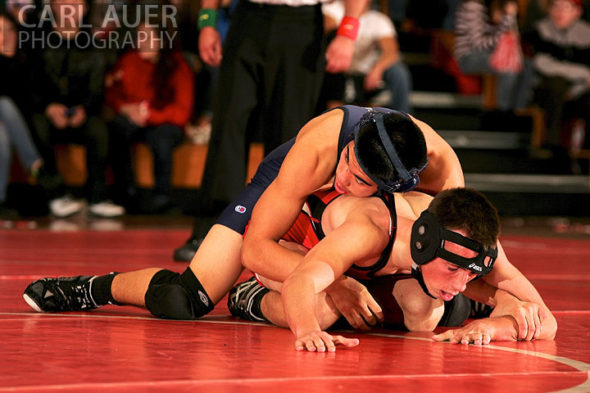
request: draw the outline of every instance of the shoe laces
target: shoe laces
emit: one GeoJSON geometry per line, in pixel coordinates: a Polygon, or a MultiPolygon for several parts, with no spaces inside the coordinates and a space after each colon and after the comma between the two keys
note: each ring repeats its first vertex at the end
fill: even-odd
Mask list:
{"type": "Polygon", "coordinates": [[[95,308],[96,306],[90,293],[90,288],[92,283],[91,279],[87,282],[80,282],[76,284],[59,279],[54,282],[50,283],[54,285],[48,285],[49,289],[53,289],[54,297],[56,292],[58,292],[68,307],[69,308],[75,308],[88,309],[95,308]]]}

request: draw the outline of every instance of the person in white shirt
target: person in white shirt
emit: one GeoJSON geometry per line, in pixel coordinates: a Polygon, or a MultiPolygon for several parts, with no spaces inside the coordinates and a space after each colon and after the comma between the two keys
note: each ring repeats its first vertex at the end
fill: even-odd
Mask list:
{"type": "MultiPolygon", "coordinates": [[[[334,74],[327,74],[324,86],[324,99],[329,107],[334,107],[346,103],[364,104],[386,88],[390,94],[390,101],[385,106],[407,113],[411,113],[409,94],[412,88],[411,76],[407,67],[402,61],[395,27],[387,15],[379,11],[371,9],[367,6],[359,19],[360,25],[350,68],[342,73],[334,74]]],[[[336,28],[344,16],[344,6],[341,0],[321,5],[325,20],[325,30],[330,31],[336,28]]]]}

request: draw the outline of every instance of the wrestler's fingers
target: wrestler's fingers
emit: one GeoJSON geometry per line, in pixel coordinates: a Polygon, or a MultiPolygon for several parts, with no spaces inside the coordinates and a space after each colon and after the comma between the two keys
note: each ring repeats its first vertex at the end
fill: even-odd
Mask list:
{"type": "Polygon", "coordinates": [[[384,314],[381,307],[380,306],[377,302],[373,301],[369,303],[369,310],[371,313],[375,318],[377,323],[383,322],[384,318],[384,314]]]}
{"type": "Polygon", "coordinates": [[[520,310],[516,317],[518,329],[518,340],[525,340],[528,334],[529,330],[529,323],[527,320],[526,313],[524,310],[520,310]]]}
{"type": "Polygon", "coordinates": [[[448,330],[444,332],[433,336],[433,340],[438,342],[449,341],[453,342],[454,337],[455,335],[453,330],[448,330]]]}
{"type": "Polygon", "coordinates": [[[358,339],[354,338],[347,338],[343,336],[339,335],[334,335],[336,336],[332,336],[332,339],[335,344],[339,344],[344,346],[347,347],[353,347],[359,345],[360,341],[358,339]]]}
{"type": "Polygon", "coordinates": [[[312,341],[313,345],[313,349],[311,349],[312,351],[316,350],[319,352],[325,352],[326,350],[326,346],[324,340],[325,339],[321,336],[316,336],[312,341]]]}
{"type": "Polygon", "coordinates": [[[468,334],[462,336],[459,341],[461,344],[465,345],[469,344],[472,340],[471,341],[471,336],[468,334]]]}
{"type": "Polygon", "coordinates": [[[476,333],[474,334],[473,334],[470,341],[475,345],[477,345],[481,346],[483,343],[483,334],[481,333],[476,333]]]}
{"type": "Polygon", "coordinates": [[[528,311],[528,315],[527,319],[528,323],[528,329],[527,334],[525,338],[526,342],[532,340],[537,329],[537,320],[536,315],[538,314],[538,310],[536,309],[531,309],[529,310],[528,311]]]}
{"type": "Polygon", "coordinates": [[[353,311],[348,316],[344,316],[349,323],[354,329],[365,330],[369,330],[364,321],[359,314],[353,311]]]}
{"type": "Polygon", "coordinates": [[[309,339],[302,342],[302,349],[300,350],[304,350],[303,349],[307,351],[314,352],[316,351],[316,347],[314,341],[311,339],[309,339]]]}
{"type": "Polygon", "coordinates": [[[533,336],[533,339],[538,339],[541,334],[542,328],[541,318],[540,314],[541,310],[539,310],[539,312],[535,314],[536,327],[535,332],[533,336]]]}
{"type": "Polygon", "coordinates": [[[362,330],[368,330],[372,328],[373,327],[377,326],[378,322],[374,315],[369,311],[367,311],[365,315],[361,314],[360,315],[361,319],[362,319],[365,326],[365,329],[362,330]]]}

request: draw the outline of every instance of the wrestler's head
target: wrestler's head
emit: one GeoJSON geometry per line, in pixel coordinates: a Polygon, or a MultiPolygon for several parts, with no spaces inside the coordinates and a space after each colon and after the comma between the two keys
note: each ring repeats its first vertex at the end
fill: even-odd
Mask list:
{"type": "Polygon", "coordinates": [[[427,151],[423,133],[408,115],[399,112],[383,113],[375,111],[369,111],[361,119],[355,129],[353,140],[348,143],[342,153],[337,167],[334,185],[338,191],[361,197],[372,195],[378,190],[390,193],[408,191],[417,186],[420,172],[425,168],[427,161],[426,155],[427,151]]]}
{"type": "Polygon", "coordinates": [[[423,212],[413,225],[411,241],[411,250],[413,262],[413,273],[429,295],[447,301],[465,290],[466,284],[475,277],[485,275],[491,271],[497,255],[497,242],[500,225],[497,211],[483,194],[472,189],[458,188],[440,192],[432,201],[427,210],[423,212]]]}

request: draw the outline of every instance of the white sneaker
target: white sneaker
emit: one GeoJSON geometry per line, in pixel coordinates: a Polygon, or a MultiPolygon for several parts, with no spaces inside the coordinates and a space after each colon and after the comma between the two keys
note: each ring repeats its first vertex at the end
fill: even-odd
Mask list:
{"type": "Polygon", "coordinates": [[[89,205],[88,209],[90,214],[99,217],[107,218],[111,218],[121,216],[125,214],[125,210],[124,207],[115,204],[111,201],[103,201],[89,205]]]}
{"type": "Polygon", "coordinates": [[[55,216],[60,218],[64,218],[78,213],[83,209],[84,205],[82,202],[74,199],[69,195],[67,195],[54,199],[49,202],[49,206],[51,213],[55,216]]]}

